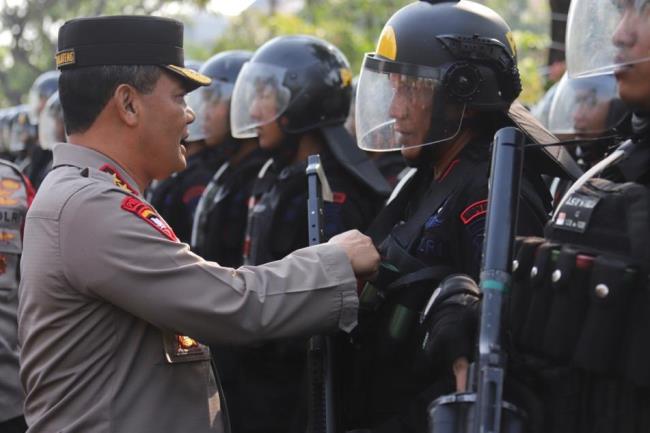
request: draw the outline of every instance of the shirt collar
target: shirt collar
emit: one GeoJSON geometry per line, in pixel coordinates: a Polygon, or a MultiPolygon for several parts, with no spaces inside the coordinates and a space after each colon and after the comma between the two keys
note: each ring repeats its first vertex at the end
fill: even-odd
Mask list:
{"type": "Polygon", "coordinates": [[[141,195],[138,185],[129,173],[116,162],[107,156],[97,151],[81,145],[65,143],[57,143],[53,149],[53,168],[60,166],[74,166],[82,169],[87,167],[90,168],[100,169],[110,174],[115,173],[121,181],[125,182],[129,189],[141,195]]]}

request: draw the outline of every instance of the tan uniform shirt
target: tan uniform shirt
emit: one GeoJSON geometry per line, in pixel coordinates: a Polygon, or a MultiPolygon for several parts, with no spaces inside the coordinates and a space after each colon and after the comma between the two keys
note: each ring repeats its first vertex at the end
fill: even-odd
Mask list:
{"type": "Polygon", "coordinates": [[[350,330],[356,323],[358,302],[354,275],[345,253],[338,246],[324,245],[299,250],[282,260],[257,267],[225,268],[200,258],[175,239],[172,231],[135,189],[135,183],[124,170],[106,156],[78,145],[60,144],[54,149],[54,170],[46,177],[27,215],[21,270],[18,319],[21,350],[21,379],[26,392],[25,415],[31,432],[121,432],[130,433],[213,432],[222,430],[206,346],[196,343],[243,343],[337,329],[350,330]]]}

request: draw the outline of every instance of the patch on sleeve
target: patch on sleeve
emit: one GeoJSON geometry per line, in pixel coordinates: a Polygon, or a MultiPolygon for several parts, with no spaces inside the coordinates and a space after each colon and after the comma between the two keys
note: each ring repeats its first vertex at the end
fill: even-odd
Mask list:
{"type": "Polygon", "coordinates": [[[486,214],[487,212],[487,199],[472,203],[462,211],[460,215],[460,218],[463,224],[467,225],[477,218],[486,214]]]}
{"type": "Polygon", "coordinates": [[[122,178],[117,170],[109,164],[105,164],[98,170],[112,175],[114,184],[123,190],[138,195],[137,191],[126,181],[122,178]]]}
{"type": "Polygon", "coordinates": [[[156,212],[151,206],[132,196],[126,196],[123,200],[121,205],[122,209],[132,213],[142,219],[172,241],[179,241],[173,230],[156,212]]]}

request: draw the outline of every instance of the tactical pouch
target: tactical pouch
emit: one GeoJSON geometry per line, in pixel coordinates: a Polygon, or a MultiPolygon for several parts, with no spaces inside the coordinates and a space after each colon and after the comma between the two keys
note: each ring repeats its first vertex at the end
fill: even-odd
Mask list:
{"type": "Polygon", "coordinates": [[[565,245],[560,252],[554,269],[549,269],[551,277],[551,290],[553,294],[548,316],[548,320],[543,340],[542,352],[549,358],[564,364],[570,361],[581,330],[589,298],[587,289],[589,280],[588,270],[576,267],[577,250],[565,245]]]}
{"type": "Polygon", "coordinates": [[[646,387],[650,386],[650,280],[638,282],[638,277],[635,276],[636,284],[639,288],[631,293],[630,304],[628,312],[628,324],[626,332],[626,347],[621,367],[623,377],[631,383],[640,386],[646,387]]]}
{"type": "Polygon", "coordinates": [[[589,303],[584,322],[576,347],[574,355],[574,364],[588,371],[599,373],[609,373],[614,371],[615,367],[614,363],[621,349],[621,343],[626,323],[626,309],[631,288],[626,286],[624,280],[626,266],[623,262],[599,255],[594,261],[589,284],[589,303]]]}
{"type": "Polygon", "coordinates": [[[520,345],[531,352],[538,354],[541,352],[549,311],[552,301],[552,293],[550,270],[555,268],[554,257],[558,248],[558,244],[546,242],[538,247],[533,267],[530,272],[530,286],[531,296],[530,303],[522,331],[520,345]]]}
{"type": "Polygon", "coordinates": [[[527,315],[531,300],[531,290],[529,282],[530,272],[533,265],[537,248],[544,242],[544,238],[534,237],[517,237],[515,242],[512,278],[512,288],[509,300],[509,314],[510,328],[512,337],[515,342],[521,342],[522,338],[522,331],[527,315]]]}

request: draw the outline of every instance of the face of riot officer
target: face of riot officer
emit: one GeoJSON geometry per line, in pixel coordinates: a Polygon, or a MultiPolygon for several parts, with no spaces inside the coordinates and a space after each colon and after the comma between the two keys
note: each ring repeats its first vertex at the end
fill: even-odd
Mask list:
{"type": "Polygon", "coordinates": [[[578,133],[589,133],[593,131],[604,131],[607,127],[607,119],[610,103],[609,99],[602,100],[598,98],[595,89],[581,90],[576,96],[576,110],[573,115],[574,130],[578,133]]]}
{"type": "Polygon", "coordinates": [[[616,4],[621,10],[622,15],[614,34],[612,40],[617,49],[616,62],[626,64],[620,67],[614,72],[619,86],[619,94],[623,101],[636,109],[649,110],[650,106],[650,63],[647,59],[650,54],[650,7],[646,4],[639,6],[630,0],[616,0],[616,4]],[[647,60],[634,63],[642,59],[647,60]]]}
{"type": "Polygon", "coordinates": [[[413,160],[417,159],[421,151],[420,145],[427,142],[427,135],[431,125],[434,90],[431,80],[413,77],[395,73],[389,76],[393,91],[393,96],[389,110],[389,115],[395,122],[395,132],[403,146],[401,150],[403,156],[408,160],[413,160]]]}
{"type": "Polygon", "coordinates": [[[279,124],[283,119],[282,117],[278,118],[277,90],[270,84],[261,84],[257,87],[255,97],[252,102],[249,114],[252,119],[261,123],[268,119],[276,119],[259,125],[256,129],[260,147],[265,150],[275,150],[280,146],[284,138],[284,134],[279,124]]]}
{"type": "Polygon", "coordinates": [[[207,146],[212,147],[223,143],[230,135],[230,122],[229,118],[230,106],[230,100],[219,99],[219,100],[208,102],[205,106],[204,122],[203,127],[205,135],[205,141],[207,146]]]}

